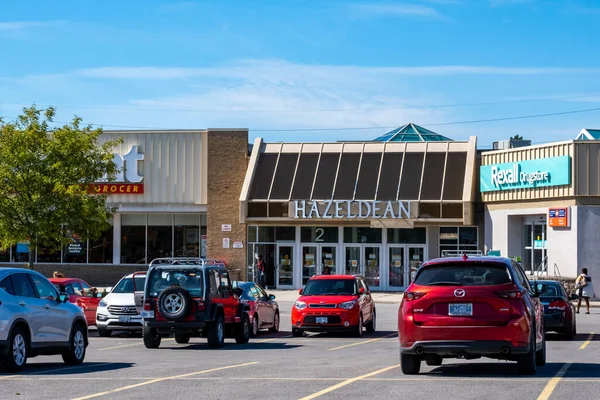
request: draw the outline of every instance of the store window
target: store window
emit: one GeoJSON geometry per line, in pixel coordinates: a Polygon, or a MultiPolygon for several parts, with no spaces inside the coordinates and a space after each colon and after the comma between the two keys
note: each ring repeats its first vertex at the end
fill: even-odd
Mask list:
{"type": "Polygon", "coordinates": [[[458,255],[464,253],[472,253],[478,251],[478,227],[440,227],[439,235],[440,253],[443,257],[447,253],[458,255]]]}
{"type": "Polygon", "coordinates": [[[146,264],[146,234],[147,214],[123,214],[121,218],[122,227],[121,228],[121,264],[146,264]]]}
{"type": "Polygon", "coordinates": [[[174,249],[176,257],[205,257],[205,254],[201,255],[201,241],[200,222],[197,216],[179,215],[174,215],[174,249]]]}
{"type": "Polygon", "coordinates": [[[27,243],[17,243],[17,245],[13,246],[12,249],[12,260],[13,262],[22,263],[28,263],[29,261],[29,251],[30,253],[29,244],[27,243]]]}
{"type": "Polygon", "coordinates": [[[102,233],[98,239],[92,240],[89,241],[89,263],[113,263],[113,249],[114,233],[112,225],[111,227],[102,233]]]}
{"type": "Polygon", "coordinates": [[[426,244],[426,228],[415,228],[411,229],[387,229],[388,241],[389,244],[426,244]]]}
{"type": "Polygon", "coordinates": [[[304,243],[338,243],[339,231],[337,227],[301,227],[301,241],[304,243]]]}
{"type": "Polygon", "coordinates": [[[377,228],[355,227],[344,227],[344,243],[382,243],[382,229],[377,228]]]}
{"type": "Polygon", "coordinates": [[[49,246],[40,246],[37,250],[37,263],[61,263],[61,247],[59,243],[49,246]]]}
{"type": "Polygon", "coordinates": [[[0,251],[0,262],[10,262],[11,256],[11,250],[10,248],[3,251],[0,251]]]}
{"type": "Polygon", "coordinates": [[[87,254],[88,242],[82,238],[78,233],[72,232],[67,231],[67,238],[69,239],[69,243],[63,247],[63,263],[87,263],[87,254]]]}
{"type": "Polygon", "coordinates": [[[149,260],[165,257],[172,257],[173,237],[173,214],[148,214],[147,241],[148,245],[148,249],[147,253],[149,260]]]}

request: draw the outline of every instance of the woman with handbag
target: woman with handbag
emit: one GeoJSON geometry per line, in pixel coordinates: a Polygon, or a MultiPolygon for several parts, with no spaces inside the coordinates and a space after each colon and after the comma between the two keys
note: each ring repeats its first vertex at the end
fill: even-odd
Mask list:
{"type": "Polygon", "coordinates": [[[575,284],[575,288],[578,298],[576,313],[578,314],[580,310],[582,299],[585,299],[586,307],[586,314],[590,314],[590,306],[589,299],[594,297],[595,295],[591,277],[588,274],[587,268],[582,268],[582,272],[577,278],[575,284]]]}

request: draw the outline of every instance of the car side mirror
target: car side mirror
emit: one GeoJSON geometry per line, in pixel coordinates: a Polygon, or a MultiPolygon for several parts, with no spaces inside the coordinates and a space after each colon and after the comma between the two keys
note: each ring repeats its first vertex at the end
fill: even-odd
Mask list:
{"type": "Polygon", "coordinates": [[[299,294],[302,295],[303,295],[304,291],[301,287],[299,290],[299,294]]]}
{"type": "Polygon", "coordinates": [[[362,296],[363,295],[365,294],[365,289],[361,287],[360,289],[359,287],[359,292],[362,296]]]}
{"type": "Polygon", "coordinates": [[[269,299],[271,300],[275,300],[276,296],[275,298],[275,295],[271,294],[270,296],[269,294],[269,299]]]}
{"type": "Polygon", "coordinates": [[[548,286],[547,284],[543,284],[540,283],[536,284],[536,293],[540,294],[546,292],[548,288],[548,286]]]}
{"type": "Polygon", "coordinates": [[[69,295],[68,294],[63,292],[59,294],[58,301],[64,303],[68,301],[69,297],[69,295]]]}
{"type": "Polygon", "coordinates": [[[569,297],[569,300],[578,300],[579,298],[579,297],[576,293],[572,293],[569,297]]]}
{"type": "Polygon", "coordinates": [[[95,297],[100,298],[102,298],[102,293],[97,293],[95,297]]]}

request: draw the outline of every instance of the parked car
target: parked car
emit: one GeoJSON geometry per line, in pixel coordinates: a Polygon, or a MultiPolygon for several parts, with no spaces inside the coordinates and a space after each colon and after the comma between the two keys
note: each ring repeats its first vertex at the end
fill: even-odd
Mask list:
{"type": "Polygon", "coordinates": [[[41,355],[61,355],[65,364],[78,365],[83,362],[88,344],[87,325],[84,313],[80,308],[68,301],[68,294],[58,292],[51,282],[38,272],[17,268],[0,268],[0,365],[4,370],[19,371],[26,365],[27,359],[41,355]]]}
{"type": "Polygon", "coordinates": [[[292,333],[294,337],[302,336],[305,331],[328,332],[343,331],[352,332],[359,337],[363,335],[363,330],[365,326],[368,332],[374,332],[376,328],[376,313],[375,304],[372,298],[368,284],[362,276],[352,275],[318,275],[310,278],[304,288],[299,290],[300,296],[292,308],[291,320],[292,324],[292,333]]]}
{"type": "Polygon", "coordinates": [[[228,271],[223,263],[196,258],[170,258],[153,260],[150,265],[144,291],[142,315],[144,319],[143,338],[146,348],[158,348],[163,337],[173,335],[177,343],[188,343],[191,337],[207,337],[209,347],[218,348],[222,347],[226,336],[234,337],[238,344],[248,343],[251,333],[249,306],[241,301],[232,289],[228,271]]]}
{"type": "Polygon", "coordinates": [[[495,359],[517,361],[520,374],[534,374],[537,366],[546,364],[546,344],[544,332],[544,309],[537,293],[530,283],[520,265],[511,259],[496,257],[465,257],[459,258],[441,258],[424,263],[416,274],[414,282],[410,284],[405,293],[399,309],[398,326],[401,349],[401,367],[404,374],[418,374],[423,360],[429,365],[441,365],[443,358],[461,358],[472,359],[486,357],[495,359]]]}
{"type": "Polygon", "coordinates": [[[559,282],[550,280],[538,280],[529,284],[537,286],[537,290],[540,294],[540,299],[544,307],[544,326],[546,332],[552,331],[562,334],[564,339],[569,340],[573,340],[577,332],[576,325],[575,307],[571,302],[572,299],[577,298],[577,296],[568,296],[564,288],[559,282]]]}
{"type": "Polygon", "coordinates": [[[263,329],[269,329],[270,332],[279,332],[280,318],[279,307],[274,295],[268,295],[260,286],[255,283],[251,282],[233,281],[232,286],[235,294],[239,297],[241,301],[249,306],[249,312],[252,328],[251,335],[255,336],[263,329]]]}
{"type": "Polygon", "coordinates": [[[81,308],[84,312],[88,326],[96,325],[96,313],[98,305],[101,300],[101,294],[95,293],[89,284],[83,280],[76,278],[50,278],[49,281],[56,287],[59,292],[66,292],[69,296],[69,301],[81,308]]]}
{"type": "Polygon", "coordinates": [[[113,331],[142,331],[143,325],[143,321],[136,308],[134,296],[134,289],[144,287],[146,276],[145,272],[139,272],[134,274],[130,274],[124,277],[114,286],[109,294],[102,298],[98,305],[96,316],[96,324],[99,337],[107,337],[111,336],[113,331]]]}

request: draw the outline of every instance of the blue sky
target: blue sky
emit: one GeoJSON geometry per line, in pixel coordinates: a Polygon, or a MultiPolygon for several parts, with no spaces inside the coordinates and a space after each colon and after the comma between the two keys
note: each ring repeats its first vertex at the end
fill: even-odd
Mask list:
{"type": "Polygon", "coordinates": [[[534,115],[600,108],[600,1],[489,0],[319,1],[152,1],[8,0],[0,2],[0,115],[13,118],[25,104],[52,105],[58,107],[58,121],[67,121],[75,114],[106,129],[133,127],[163,129],[249,127],[251,139],[259,135],[269,141],[323,141],[371,139],[409,121],[458,140],[477,134],[480,147],[489,147],[492,141],[519,134],[536,142],[573,139],[582,128],[600,128],[600,111],[527,119],[464,124],[449,123],[534,115]],[[343,130],[337,128],[369,128],[343,130]]]}

